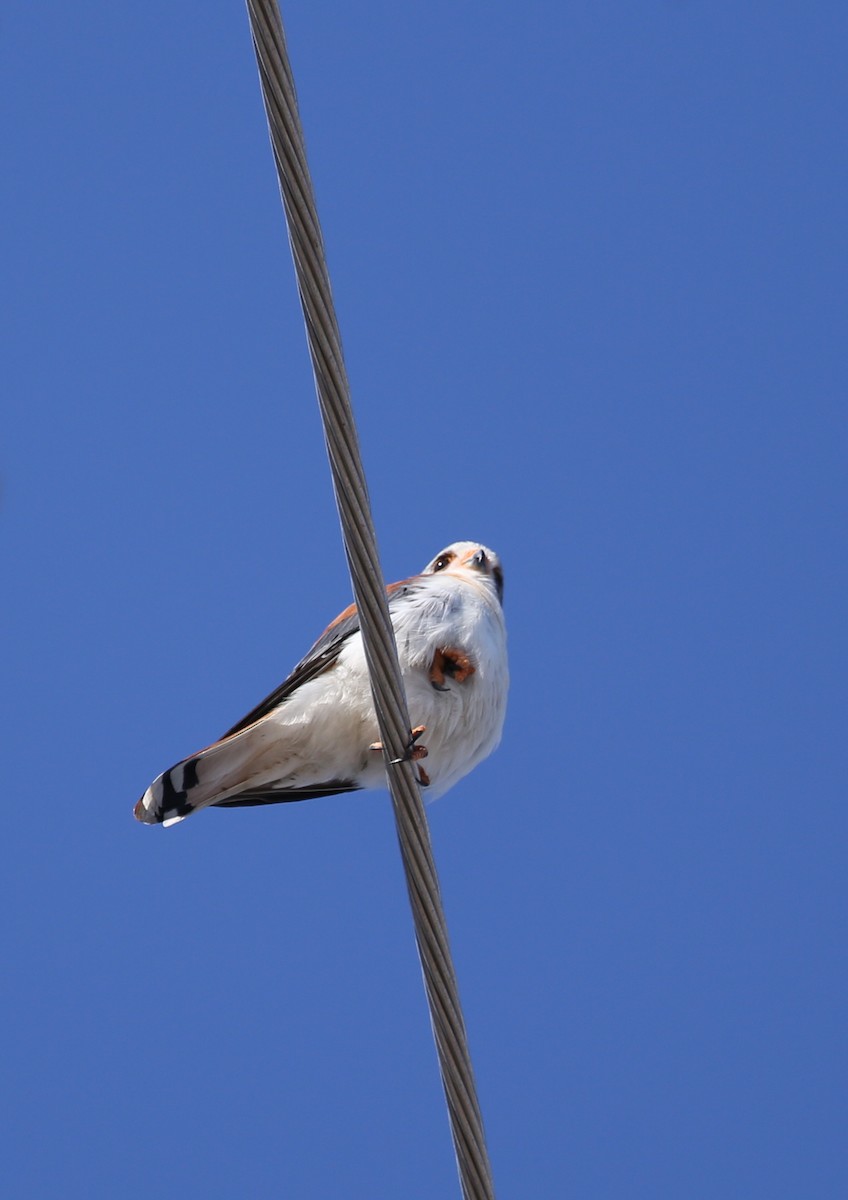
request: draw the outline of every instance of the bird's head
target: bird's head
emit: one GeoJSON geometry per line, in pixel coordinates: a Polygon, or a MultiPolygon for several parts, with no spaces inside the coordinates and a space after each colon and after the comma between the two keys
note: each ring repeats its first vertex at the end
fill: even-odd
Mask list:
{"type": "Polygon", "coordinates": [[[486,580],[493,589],[498,599],[502,604],[504,578],[501,562],[497,554],[488,548],[478,543],[467,541],[460,541],[452,544],[440,552],[424,569],[422,575],[429,575],[442,572],[468,577],[470,574],[474,581],[486,580]]]}

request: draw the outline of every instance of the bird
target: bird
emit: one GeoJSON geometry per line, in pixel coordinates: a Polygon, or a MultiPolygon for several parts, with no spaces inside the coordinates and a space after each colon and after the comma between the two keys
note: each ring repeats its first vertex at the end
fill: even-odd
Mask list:
{"type": "MultiPolygon", "coordinates": [[[[386,774],[357,609],[351,604],[327,628],[281,685],[216,741],[160,774],[136,803],[133,813],[141,823],[170,825],[205,807],[240,807],[289,802],[386,786],[386,774]]],[[[509,676],[503,604],[503,567],[496,553],[478,542],[458,541],[438,553],[419,574],[387,587],[388,606],[413,726],[406,757],[414,762],[428,801],[442,795],[495,749],[501,738],[506,709],[509,676]]]]}

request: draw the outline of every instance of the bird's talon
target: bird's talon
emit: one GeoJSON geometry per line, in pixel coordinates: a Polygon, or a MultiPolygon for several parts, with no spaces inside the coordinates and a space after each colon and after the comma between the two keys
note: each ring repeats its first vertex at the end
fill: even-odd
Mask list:
{"type": "Polygon", "coordinates": [[[421,725],[412,729],[409,743],[408,743],[405,761],[411,761],[416,762],[428,756],[428,750],[426,746],[417,744],[419,739],[426,731],[426,726],[421,725]]]}
{"type": "MultiPolygon", "coordinates": [[[[417,726],[411,732],[410,738],[404,755],[396,759],[390,760],[392,765],[397,765],[403,762],[418,761],[428,756],[428,750],[426,746],[416,744],[418,740],[426,731],[426,726],[417,726]]],[[[369,751],[383,753],[383,743],[378,741],[369,745],[369,751]]]]}
{"type": "Polygon", "coordinates": [[[434,689],[442,692],[450,690],[445,678],[449,678],[462,685],[475,672],[475,668],[470,658],[463,650],[452,647],[436,649],[429,673],[429,679],[434,689]]]}

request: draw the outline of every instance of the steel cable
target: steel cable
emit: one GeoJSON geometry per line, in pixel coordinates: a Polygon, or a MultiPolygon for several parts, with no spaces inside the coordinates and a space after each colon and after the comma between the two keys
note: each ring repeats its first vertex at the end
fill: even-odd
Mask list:
{"type": "Polygon", "coordinates": [[[246,0],[271,141],[278,174],[348,564],[359,615],[420,958],[449,1115],[462,1192],[466,1200],[493,1200],[494,1191],[483,1126],[427,823],[412,763],[403,760],[410,744],[410,722],[388,607],[328,272],[282,22],[276,0],[246,0]]]}

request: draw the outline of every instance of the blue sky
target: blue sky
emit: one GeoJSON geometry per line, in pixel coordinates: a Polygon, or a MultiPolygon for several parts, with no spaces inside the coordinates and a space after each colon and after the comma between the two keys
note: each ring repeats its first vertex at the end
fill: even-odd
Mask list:
{"type": "MultiPolygon", "coordinates": [[[[408,576],[453,539],[482,539],[504,558],[513,685],[499,752],[429,812],[499,1196],[836,1198],[845,1195],[845,736],[846,318],[845,5],[657,3],[287,5],[284,10],[386,574],[408,576]]],[[[0,185],[4,273],[2,501],[4,676],[4,1173],[15,1196],[414,1199],[459,1194],[388,798],[381,793],[245,812],[206,812],[168,832],[136,825],[130,808],[157,772],[222,732],[279,682],[350,595],[245,14],[238,4],[55,4],[9,10],[0,32],[5,167],[0,185]]]]}

